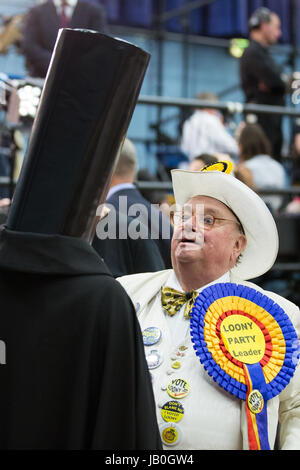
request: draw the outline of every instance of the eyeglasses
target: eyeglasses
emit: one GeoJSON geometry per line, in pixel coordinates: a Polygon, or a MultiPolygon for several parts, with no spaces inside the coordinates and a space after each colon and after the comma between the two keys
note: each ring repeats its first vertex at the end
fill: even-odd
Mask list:
{"type": "MultiPolygon", "coordinates": [[[[243,229],[241,223],[236,220],[216,217],[210,214],[206,214],[208,215],[200,216],[198,218],[198,222],[200,227],[202,227],[207,230],[211,230],[215,225],[217,220],[218,221],[224,221],[234,223],[239,227],[243,233],[243,229]]],[[[179,225],[184,223],[192,217],[196,217],[189,214],[185,214],[182,212],[176,212],[178,213],[174,213],[173,219],[175,225],[179,225]]]]}

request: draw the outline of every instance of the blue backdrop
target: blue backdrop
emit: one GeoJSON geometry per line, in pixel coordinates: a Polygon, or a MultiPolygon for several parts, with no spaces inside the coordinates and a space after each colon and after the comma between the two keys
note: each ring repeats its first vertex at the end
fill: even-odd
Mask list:
{"type": "MultiPolygon", "coordinates": [[[[293,38],[292,31],[293,18],[296,19],[296,25],[300,20],[300,0],[216,0],[209,5],[199,8],[188,15],[189,22],[188,27],[190,33],[195,34],[217,37],[248,36],[248,30],[247,23],[250,15],[257,8],[263,6],[267,7],[276,12],[280,17],[282,21],[282,28],[283,34],[281,40],[282,43],[291,43],[293,38]],[[293,5],[296,5],[296,12],[293,14],[293,5]]],[[[149,28],[154,27],[154,19],[157,14],[159,4],[161,4],[161,0],[86,0],[93,3],[101,3],[106,9],[109,22],[140,27],[149,28]]],[[[166,21],[164,25],[166,30],[172,32],[183,32],[183,27],[182,22],[178,17],[171,20],[166,21]]],[[[165,7],[166,11],[180,7],[193,0],[165,0],[165,7]]],[[[300,34],[297,33],[298,43],[300,38],[300,34]]]]}

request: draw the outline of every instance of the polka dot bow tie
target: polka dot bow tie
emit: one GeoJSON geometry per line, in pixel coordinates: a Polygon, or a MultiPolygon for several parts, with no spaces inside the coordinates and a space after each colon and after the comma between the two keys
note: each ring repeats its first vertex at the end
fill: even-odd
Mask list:
{"type": "Polygon", "coordinates": [[[182,306],[186,303],[184,311],[184,318],[188,319],[190,316],[190,312],[195,301],[198,295],[198,291],[193,291],[185,293],[176,290],[169,287],[162,287],[161,292],[161,300],[162,306],[169,316],[173,316],[180,310],[182,306]]]}

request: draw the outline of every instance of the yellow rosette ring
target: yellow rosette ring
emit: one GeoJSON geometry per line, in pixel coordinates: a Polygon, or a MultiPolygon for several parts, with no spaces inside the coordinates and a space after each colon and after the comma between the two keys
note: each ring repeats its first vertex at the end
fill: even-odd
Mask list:
{"type": "Polygon", "coordinates": [[[299,344],[295,330],[289,318],[279,305],[263,294],[247,286],[225,283],[211,286],[203,290],[196,299],[191,315],[191,335],[195,351],[208,374],[225,390],[246,402],[246,407],[250,448],[257,449],[268,449],[267,426],[267,409],[265,405],[267,401],[280,393],[289,383],[293,375],[298,361],[299,349],[299,344]]]}

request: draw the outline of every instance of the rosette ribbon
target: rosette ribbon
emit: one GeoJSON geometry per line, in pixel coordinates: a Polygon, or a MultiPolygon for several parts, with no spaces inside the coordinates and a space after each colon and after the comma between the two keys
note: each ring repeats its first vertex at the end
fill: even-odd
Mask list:
{"type": "Polygon", "coordinates": [[[218,385],[234,396],[245,401],[248,431],[249,450],[266,450],[270,449],[268,434],[267,401],[276,396],[288,385],[294,374],[299,357],[299,343],[296,332],[288,316],[281,307],[268,297],[260,292],[247,286],[229,283],[211,285],[203,290],[198,296],[192,309],[190,322],[191,336],[195,351],[205,369],[218,385]]]}

